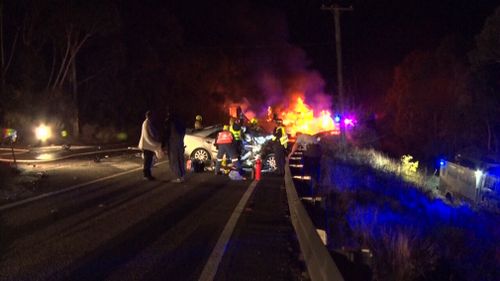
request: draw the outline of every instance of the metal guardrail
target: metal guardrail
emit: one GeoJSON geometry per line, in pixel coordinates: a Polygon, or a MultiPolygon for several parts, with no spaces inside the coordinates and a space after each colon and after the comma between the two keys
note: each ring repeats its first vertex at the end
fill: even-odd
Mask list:
{"type": "Polygon", "coordinates": [[[293,182],[289,165],[287,164],[285,170],[285,184],[288,202],[292,223],[293,226],[297,235],[301,250],[303,254],[309,275],[312,281],[345,281],[339,270],[318,234],[308,214],[299,198],[293,182]]]}

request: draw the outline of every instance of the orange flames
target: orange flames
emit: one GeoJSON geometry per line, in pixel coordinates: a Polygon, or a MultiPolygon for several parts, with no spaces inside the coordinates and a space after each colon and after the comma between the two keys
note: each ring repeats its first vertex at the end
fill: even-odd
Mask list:
{"type": "Polygon", "coordinates": [[[289,134],[295,136],[297,132],[300,132],[310,134],[314,134],[325,131],[335,131],[339,130],[332,117],[330,111],[326,110],[321,110],[319,115],[315,116],[314,111],[310,106],[306,104],[302,98],[298,97],[296,102],[288,109],[281,112],[281,118],[283,119],[283,123],[286,127],[289,134]]]}

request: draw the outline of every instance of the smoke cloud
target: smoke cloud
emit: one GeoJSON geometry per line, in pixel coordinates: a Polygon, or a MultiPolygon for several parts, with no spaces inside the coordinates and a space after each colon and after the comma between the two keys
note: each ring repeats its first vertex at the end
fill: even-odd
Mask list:
{"type": "Polygon", "coordinates": [[[228,52],[237,68],[232,70],[231,77],[226,83],[231,84],[224,87],[224,93],[226,97],[226,104],[235,103],[244,103],[247,111],[252,111],[259,116],[266,115],[268,105],[277,110],[286,108],[299,97],[303,98],[318,114],[320,110],[331,110],[332,104],[331,94],[325,93],[325,81],[319,72],[311,68],[311,63],[303,50],[289,42],[289,34],[286,16],[281,10],[243,2],[230,4],[228,8],[228,14],[227,26],[221,27],[224,31],[227,40],[232,42],[235,47],[228,52]]]}

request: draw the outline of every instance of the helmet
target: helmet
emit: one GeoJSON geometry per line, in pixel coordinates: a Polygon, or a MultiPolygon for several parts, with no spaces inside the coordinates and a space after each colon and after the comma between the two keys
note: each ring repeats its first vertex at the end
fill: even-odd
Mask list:
{"type": "Polygon", "coordinates": [[[196,118],[197,121],[202,121],[202,116],[201,115],[197,115],[196,118]]]}
{"type": "Polygon", "coordinates": [[[280,118],[276,118],[278,119],[275,119],[275,122],[278,124],[282,124],[283,122],[284,121],[280,118]]]}
{"type": "Polygon", "coordinates": [[[252,118],[250,121],[251,124],[256,125],[258,122],[259,121],[255,118],[252,118]]]}

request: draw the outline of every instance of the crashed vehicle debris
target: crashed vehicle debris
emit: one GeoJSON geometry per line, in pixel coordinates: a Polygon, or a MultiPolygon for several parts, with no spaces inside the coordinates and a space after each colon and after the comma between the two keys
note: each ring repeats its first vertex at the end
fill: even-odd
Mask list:
{"type": "MultiPolygon", "coordinates": [[[[267,109],[267,114],[266,118],[259,118],[251,112],[248,112],[251,118],[248,118],[243,111],[248,108],[248,104],[232,103],[227,105],[228,111],[228,115],[232,118],[237,118],[250,126],[245,127],[243,143],[243,150],[241,154],[242,167],[254,167],[257,159],[262,159],[262,171],[276,171],[276,161],[272,146],[272,131],[276,125],[274,121],[277,118],[282,119],[289,136],[289,141],[293,142],[295,136],[298,132],[316,135],[320,137],[340,135],[340,127],[339,120],[335,121],[329,110],[320,109],[316,110],[305,102],[305,97],[298,96],[291,99],[288,108],[281,108],[274,110],[270,105],[267,109]],[[255,119],[255,123],[251,122],[255,119]]],[[[223,129],[223,125],[216,125],[198,129],[192,129],[187,131],[184,139],[185,147],[185,153],[189,159],[205,163],[205,165],[213,165],[217,154],[217,149],[214,144],[218,133],[223,129]]]]}
{"type": "MultiPolygon", "coordinates": [[[[242,167],[245,168],[249,168],[254,167],[255,162],[258,158],[262,159],[262,171],[266,171],[273,172],[276,168],[276,163],[274,155],[272,151],[271,141],[272,135],[267,133],[261,128],[258,130],[246,129],[243,141],[243,150],[241,155],[242,167]]],[[[214,125],[198,130],[187,130],[184,140],[185,146],[185,153],[187,157],[194,161],[198,161],[202,162],[207,166],[213,166],[217,153],[217,149],[214,144],[218,133],[223,129],[223,125],[214,125]]]]}

